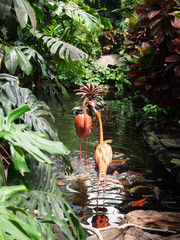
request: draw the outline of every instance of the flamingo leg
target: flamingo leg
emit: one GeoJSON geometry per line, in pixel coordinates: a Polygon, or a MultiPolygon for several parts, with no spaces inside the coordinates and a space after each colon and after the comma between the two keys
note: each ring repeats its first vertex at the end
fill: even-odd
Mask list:
{"type": "Polygon", "coordinates": [[[98,194],[99,192],[99,184],[101,176],[101,171],[99,171],[98,178],[97,189],[98,187],[98,194]]]}
{"type": "Polygon", "coordinates": [[[87,167],[87,142],[88,138],[86,138],[86,152],[85,153],[86,165],[87,167]]]}
{"type": "Polygon", "coordinates": [[[81,163],[81,138],[79,138],[80,148],[80,165],[81,163]]]}

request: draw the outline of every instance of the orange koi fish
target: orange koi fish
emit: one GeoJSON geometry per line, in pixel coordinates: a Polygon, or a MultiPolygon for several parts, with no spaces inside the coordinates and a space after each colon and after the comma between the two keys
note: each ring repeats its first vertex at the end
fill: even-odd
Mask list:
{"type": "Polygon", "coordinates": [[[65,185],[65,183],[61,181],[57,180],[58,184],[61,185],[65,185]]]}
{"type": "Polygon", "coordinates": [[[149,197],[146,197],[142,199],[135,202],[130,206],[134,207],[140,207],[144,206],[148,198],[149,197]]]}

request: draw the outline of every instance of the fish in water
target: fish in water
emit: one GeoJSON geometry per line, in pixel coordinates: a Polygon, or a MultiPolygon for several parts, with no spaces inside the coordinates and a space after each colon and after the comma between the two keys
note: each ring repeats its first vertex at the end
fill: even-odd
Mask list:
{"type": "Polygon", "coordinates": [[[144,206],[147,201],[148,197],[146,197],[142,199],[135,202],[130,206],[134,207],[140,207],[144,206]]]}

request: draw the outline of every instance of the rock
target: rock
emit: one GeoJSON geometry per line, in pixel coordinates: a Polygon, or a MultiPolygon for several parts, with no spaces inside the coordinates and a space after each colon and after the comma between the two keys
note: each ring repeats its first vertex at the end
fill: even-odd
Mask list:
{"type": "MultiPolygon", "coordinates": [[[[180,212],[176,213],[172,212],[160,212],[148,210],[149,211],[140,210],[136,210],[126,214],[124,218],[121,222],[119,226],[121,229],[114,228],[110,228],[101,232],[103,239],[104,240],[146,240],[174,240],[180,239],[180,234],[177,233],[180,232],[180,212]],[[127,228],[122,228],[126,224],[133,225],[125,227],[127,228]],[[159,231],[154,231],[153,228],[160,229],[159,231]],[[175,231],[173,233],[169,231],[175,231]]],[[[96,235],[93,235],[89,237],[88,236],[87,240],[96,240],[98,239],[96,235]]]]}
{"type": "Polygon", "coordinates": [[[141,226],[153,228],[157,228],[164,229],[168,230],[168,229],[180,232],[180,212],[175,213],[173,212],[159,212],[151,210],[143,211],[145,210],[135,210],[125,215],[125,217],[121,222],[121,224],[128,223],[133,223],[141,226]]]}
{"type": "Polygon", "coordinates": [[[100,58],[97,60],[95,61],[98,63],[102,66],[107,67],[109,65],[114,65],[119,66],[119,61],[120,55],[118,54],[108,54],[110,55],[105,55],[100,58]]]}

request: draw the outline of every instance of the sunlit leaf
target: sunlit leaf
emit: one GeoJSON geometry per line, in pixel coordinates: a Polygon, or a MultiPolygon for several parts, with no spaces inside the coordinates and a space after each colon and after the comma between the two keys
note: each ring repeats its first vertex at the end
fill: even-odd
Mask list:
{"type": "Polygon", "coordinates": [[[7,69],[9,73],[13,75],[15,72],[17,68],[18,64],[18,57],[16,51],[14,47],[6,47],[5,50],[6,54],[5,55],[4,62],[7,69]]]}
{"type": "Polygon", "coordinates": [[[12,123],[13,122],[18,118],[24,113],[25,113],[25,112],[30,110],[30,107],[28,105],[24,105],[14,110],[8,115],[7,120],[7,124],[6,122],[7,126],[7,129],[10,129],[10,126],[12,123]]]}
{"type": "Polygon", "coordinates": [[[16,186],[12,186],[4,187],[0,188],[0,200],[1,202],[6,200],[8,199],[16,193],[22,191],[27,191],[26,187],[23,185],[18,185],[16,186]]]}
{"type": "MultiPolygon", "coordinates": [[[[32,239],[36,240],[40,240],[41,236],[41,233],[38,231],[27,222],[23,220],[19,217],[15,215],[12,211],[9,211],[9,209],[3,206],[0,206],[0,215],[1,213],[0,222],[0,235],[2,240],[11,240],[15,239],[22,240],[28,240],[32,239]]],[[[27,214],[24,209],[19,209],[19,211],[23,212],[24,215],[27,216],[27,214]]],[[[18,211],[17,207],[12,210],[17,211],[18,211]]],[[[30,215],[28,219],[29,221],[30,219],[30,215]]],[[[32,217],[31,220],[32,221],[33,221],[32,217]]],[[[15,188],[17,187],[12,187],[15,188]]]]}
{"type": "Polygon", "coordinates": [[[16,146],[12,146],[11,144],[10,149],[11,147],[11,152],[14,163],[14,166],[17,171],[24,172],[29,172],[29,169],[25,160],[25,156],[23,151],[22,151],[20,147],[16,146]]]}
{"type": "Polygon", "coordinates": [[[24,2],[24,4],[26,8],[27,13],[30,19],[32,25],[35,30],[36,27],[36,23],[37,25],[35,13],[33,8],[31,6],[27,0],[23,0],[24,2]]]}
{"type": "Polygon", "coordinates": [[[23,29],[26,25],[28,20],[28,15],[25,7],[24,2],[23,0],[13,0],[14,4],[14,10],[15,8],[16,15],[21,26],[23,29]]]}
{"type": "Polygon", "coordinates": [[[33,69],[31,64],[28,59],[21,50],[16,47],[16,49],[18,56],[18,62],[20,67],[22,71],[26,73],[28,75],[30,75],[33,69]]]}

